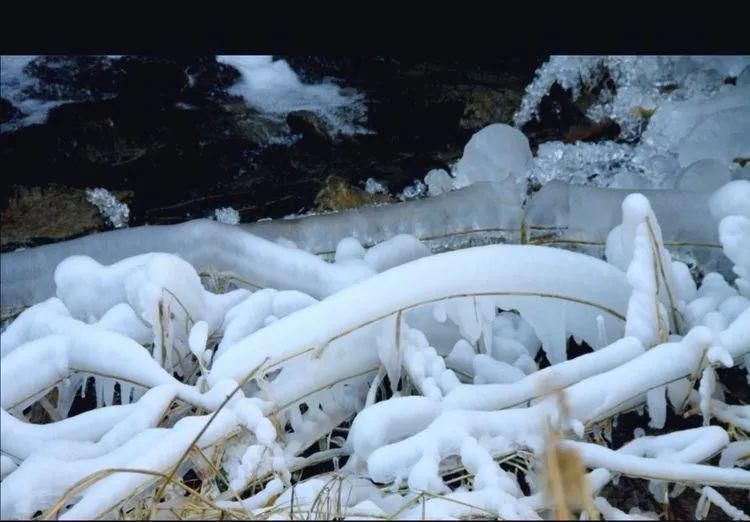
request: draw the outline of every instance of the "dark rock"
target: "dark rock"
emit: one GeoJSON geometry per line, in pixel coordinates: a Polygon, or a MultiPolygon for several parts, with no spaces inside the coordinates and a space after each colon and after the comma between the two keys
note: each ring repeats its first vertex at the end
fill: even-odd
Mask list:
{"type": "Polygon", "coordinates": [[[481,86],[468,89],[463,115],[459,123],[459,128],[471,130],[475,132],[490,124],[499,122],[510,123],[514,114],[521,102],[522,94],[518,89],[502,88],[492,89],[481,86]]]}
{"type": "Polygon", "coordinates": [[[154,100],[163,101],[176,101],[180,95],[189,85],[189,78],[182,64],[170,61],[134,60],[127,60],[123,65],[127,79],[118,92],[119,96],[132,98],[132,103],[154,100]]]}
{"type": "Polygon", "coordinates": [[[142,99],[149,99],[154,97],[172,99],[181,97],[188,103],[202,104],[209,100],[229,100],[226,88],[239,79],[240,75],[234,68],[217,62],[214,55],[198,56],[134,56],[114,57],[92,56],[40,56],[26,66],[26,73],[38,80],[25,91],[28,96],[44,100],[88,101],[121,95],[142,99]]]}
{"type": "Polygon", "coordinates": [[[604,120],[587,125],[573,125],[563,139],[564,143],[573,143],[579,141],[596,142],[604,140],[614,140],[619,136],[621,129],[617,123],[609,118],[605,118],[604,120]]]}
{"type": "Polygon", "coordinates": [[[39,80],[25,89],[27,96],[43,100],[63,100],[80,101],[100,98],[114,95],[122,85],[125,77],[125,73],[118,60],[97,56],[41,56],[30,62],[26,67],[25,73],[39,80]]]}
{"type": "Polygon", "coordinates": [[[9,101],[4,98],[0,97],[0,125],[13,120],[23,115],[23,113],[19,110],[9,101]]]}
{"type": "Polygon", "coordinates": [[[358,187],[352,185],[342,178],[335,176],[329,176],[325,181],[323,188],[319,191],[315,198],[315,208],[319,211],[336,211],[359,207],[365,205],[377,203],[385,203],[393,201],[388,194],[371,194],[358,187]]]}
{"type": "Polygon", "coordinates": [[[286,121],[290,130],[294,134],[301,133],[304,140],[312,144],[324,145],[332,141],[325,124],[321,118],[312,111],[304,110],[291,111],[287,116],[286,121]]]}
{"type": "MultiPolygon", "coordinates": [[[[12,196],[0,213],[0,222],[3,232],[0,236],[0,248],[7,250],[25,246],[34,246],[38,244],[65,239],[109,228],[98,208],[87,201],[85,190],[54,184],[50,184],[42,187],[14,187],[12,196]]],[[[116,197],[126,203],[132,200],[133,192],[115,192],[116,197]]]]}
{"type": "Polygon", "coordinates": [[[589,128],[594,122],[587,118],[581,106],[576,104],[572,97],[570,90],[563,89],[558,83],[554,83],[549,93],[542,98],[539,107],[537,119],[527,122],[521,129],[528,138],[533,146],[545,141],[563,140],[571,127],[577,127],[589,128]]]}
{"type": "Polygon", "coordinates": [[[469,60],[448,59],[436,60],[407,59],[376,56],[362,57],[318,57],[291,56],[283,57],[305,82],[315,82],[334,77],[339,84],[357,89],[364,94],[368,111],[367,127],[395,146],[415,149],[438,148],[458,144],[461,148],[475,131],[491,123],[509,123],[520,102],[524,89],[543,60],[539,58],[523,59],[492,58],[469,60]]]}

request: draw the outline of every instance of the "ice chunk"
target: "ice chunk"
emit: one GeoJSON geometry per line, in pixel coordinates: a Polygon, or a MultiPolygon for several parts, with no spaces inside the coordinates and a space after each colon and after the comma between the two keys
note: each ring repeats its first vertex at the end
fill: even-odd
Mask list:
{"type": "Polygon", "coordinates": [[[367,178],[365,185],[365,191],[370,194],[387,193],[387,191],[383,184],[372,178],[367,178]]]}
{"type": "Polygon", "coordinates": [[[352,237],[347,237],[340,241],[336,248],[335,257],[335,262],[340,263],[353,260],[360,260],[364,258],[365,254],[365,250],[356,238],[352,237]]]}
{"type": "Polygon", "coordinates": [[[423,243],[413,236],[408,234],[399,234],[370,248],[364,256],[364,260],[371,268],[377,272],[381,272],[388,269],[425,256],[429,255],[430,251],[423,243]]]}
{"type": "Polygon", "coordinates": [[[516,382],[525,377],[525,373],[513,366],[502,361],[498,361],[484,354],[479,354],[475,356],[473,361],[475,378],[474,379],[475,384],[508,384],[516,382]]]}
{"type": "Polygon", "coordinates": [[[667,406],[665,393],[667,389],[663,386],[650,390],[647,394],[647,405],[650,418],[649,425],[650,427],[660,429],[664,427],[666,420],[666,410],[667,406]]]}
{"type": "Polygon", "coordinates": [[[109,220],[112,225],[116,228],[127,226],[129,218],[130,211],[128,206],[118,201],[116,197],[104,188],[97,188],[93,189],[86,189],[86,196],[88,201],[97,207],[102,215],[109,220]]]}
{"type": "Polygon", "coordinates": [[[697,160],[711,158],[722,161],[727,164],[731,163],[735,158],[750,158],[750,96],[746,106],[741,108],[735,108],[718,112],[707,117],[702,121],[681,141],[678,151],[680,164],[684,166],[689,165],[697,160]]]}
{"type": "Polygon", "coordinates": [[[737,77],[736,82],[736,86],[741,87],[746,87],[750,86],[750,65],[747,65],[741,72],[737,77]]]}
{"type": "Polygon", "coordinates": [[[463,186],[482,181],[501,181],[525,182],[527,173],[531,166],[533,157],[529,146],[529,142],[525,135],[517,129],[505,124],[492,124],[475,133],[464,148],[463,156],[456,165],[456,186],[463,186]]]}
{"type": "Polygon", "coordinates": [[[625,189],[631,190],[656,188],[653,182],[640,173],[631,171],[623,171],[614,175],[610,184],[609,185],[610,188],[625,189]]]}
{"type": "MultiPolygon", "coordinates": [[[[552,180],[559,180],[578,185],[590,185],[604,187],[616,184],[613,188],[631,188],[647,184],[652,185],[651,179],[638,170],[633,163],[634,149],[632,145],[609,142],[594,143],[580,142],[569,144],[558,141],[540,143],[530,171],[529,176],[544,184],[552,180]]],[[[666,169],[666,164],[660,166],[666,169]]]]}
{"type": "Polygon", "coordinates": [[[750,163],[746,163],[743,168],[737,164],[734,164],[732,169],[730,171],[733,180],[745,180],[750,181],[750,163]]]}
{"type": "MultiPolygon", "coordinates": [[[[526,223],[531,239],[537,235],[549,235],[551,229],[555,229],[567,238],[577,238],[604,242],[612,229],[622,221],[620,206],[631,191],[571,185],[557,181],[551,181],[533,195],[526,207],[526,223]]],[[[717,221],[706,219],[708,213],[708,195],[681,191],[642,190],[638,191],[648,198],[654,213],[659,218],[664,239],[671,241],[685,241],[707,243],[717,243],[717,221]]]]}
{"type": "Polygon", "coordinates": [[[428,188],[428,196],[435,196],[452,190],[453,186],[453,179],[448,172],[442,169],[433,169],[426,174],[424,181],[428,188]]]}
{"type": "Polygon", "coordinates": [[[693,163],[686,167],[679,173],[676,186],[677,190],[682,190],[696,192],[713,192],[722,186],[731,181],[731,176],[729,170],[724,163],[716,159],[702,159],[693,163]]]}
{"type": "Polygon", "coordinates": [[[750,297],[750,219],[741,215],[726,216],[721,222],[719,228],[720,237],[726,256],[733,261],[735,265],[733,269],[738,277],[735,282],[735,284],[742,295],[746,297],[750,297]]]}
{"type": "Polygon", "coordinates": [[[238,211],[231,207],[224,207],[222,208],[217,208],[215,211],[215,219],[220,222],[226,224],[235,225],[240,222],[240,216],[238,211]]]}
{"type": "Polygon", "coordinates": [[[400,201],[406,201],[416,199],[422,197],[426,193],[427,189],[426,185],[420,180],[415,180],[413,184],[405,187],[399,197],[400,201]]]}
{"type": "Polygon", "coordinates": [[[476,354],[474,348],[464,339],[460,339],[454,346],[450,353],[446,358],[446,362],[452,367],[463,374],[470,375],[473,370],[473,359],[476,354]]]}
{"type": "MultiPolygon", "coordinates": [[[[53,295],[55,288],[52,274],[57,264],[73,254],[86,254],[100,263],[113,263],[125,257],[157,251],[177,253],[201,271],[211,269],[229,272],[255,285],[283,289],[295,288],[319,298],[372,274],[372,269],[327,263],[310,253],[333,253],[339,240],[354,235],[363,245],[371,246],[399,234],[408,233],[424,241],[435,251],[445,250],[446,246],[459,247],[476,245],[478,240],[486,242],[517,237],[521,226],[521,201],[499,184],[482,183],[434,197],[386,206],[368,207],[337,213],[287,220],[277,220],[228,226],[212,220],[196,220],[176,225],[161,225],[125,228],[25,250],[0,254],[0,302],[3,308],[37,303],[53,295]],[[298,245],[299,249],[288,248],[272,242],[282,236],[298,245]]],[[[123,300],[117,299],[103,311],[123,300]]]]}
{"type": "MultiPolygon", "coordinates": [[[[704,101],[687,100],[681,101],[669,101],[662,104],[650,118],[648,127],[642,135],[642,145],[661,151],[675,151],[679,143],[699,124],[710,115],[726,110],[735,108],[746,107],[750,98],[750,87],[735,87],[725,91],[721,92],[704,101]]],[[[691,160],[685,159],[686,163],[680,162],[684,166],[698,159],[703,159],[707,156],[697,155],[699,156],[691,160]]]]}
{"type": "Polygon", "coordinates": [[[709,201],[710,212],[718,223],[725,217],[732,215],[741,215],[750,219],[750,180],[735,180],[725,185],[712,194],[709,201]]]}

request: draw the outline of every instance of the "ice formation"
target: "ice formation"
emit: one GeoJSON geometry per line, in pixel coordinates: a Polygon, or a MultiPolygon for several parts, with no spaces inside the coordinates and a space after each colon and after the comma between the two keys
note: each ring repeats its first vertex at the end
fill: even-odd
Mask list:
{"type": "Polygon", "coordinates": [[[370,194],[387,193],[387,191],[383,184],[372,178],[367,178],[365,185],[365,191],[370,194]]]}
{"type": "Polygon", "coordinates": [[[515,124],[519,127],[536,117],[539,104],[555,83],[570,91],[574,100],[591,91],[607,77],[613,83],[615,94],[606,86],[599,89],[587,111],[587,116],[596,122],[610,117],[621,126],[620,140],[597,143],[575,143],[549,142],[541,144],[531,170],[532,177],[543,183],[555,179],[580,184],[629,189],[657,189],[670,188],[679,169],[701,159],[715,158],[729,165],[734,159],[743,157],[748,146],[746,112],[750,104],[750,93],[742,82],[731,85],[725,83],[725,78],[738,76],[750,63],[750,56],[691,57],[687,56],[555,56],[538,70],[536,78],[528,87],[520,108],[515,117],[515,124]]]}
{"type": "MultiPolygon", "coordinates": [[[[563,491],[572,511],[597,511],[607,519],[653,519],[655,514],[622,510],[603,488],[621,475],[645,481],[658,503],[690,486],[700,493],[695,516],[702,518],[712,506],[732,518],[748,518],[724,491],[750,488],[747,460],[750,407],[736,403],[732,382],[722,382],[723,371],[750,373],[750,183],[729,163],[745,142],[712,143],[712,117],[726,118],[726,100],[738,86],[707,86],[748,66],[742,58],[592,58],[554,60],[540,72],[533,94],[553,68],[573,90],[605,62],[625,84],[618,97],[670,76],[685,80],[670,109],[695,123],[651,160],[669,175],[642,178],[641,150],[606,143],[561,149],[559,176],[601,151],[601,182],[570,184],[554,176],[524,201],[522,188],[540,158],[554,166],[555,145],[531,161],[528,146],[511,127],[493,127],[468,146],[458,170],[471,185],[447,192],[454,179],[444,170],[426,176],[429,198],[314,217],[231,226],[208,219],[172,226],[120,230],[3,256],[3,305],[28,304],[0,333],[0,515],[4,518],[113,518],[149,511],[153,516],[269,518],[461,518],[546,519],[562,507],[551,488],[581,485],[581,492],[563,491]],[[612,425],[620,414],[644,408],[649,416],[628,441],[613,443],[612,425]],[[644,428],[664,430],[670,408],[677,415],[698,416],[701,427],[647,435],[644,428]],[[445,237],[470,235],[477,242],[524,243],[477,246],[445,237]],[[589,354],[570,356],[570,339],[593,348],[589,354]],[[77,414],[81,395],[93,393],[96,406],[77,414]],[[679,150],[687,142],[698,153],[683,164],[679,150]],[[202,482],[198,492],[189,488],[188,473],[202,482]],[[334,471],[318,471],[328,461],[334,471]]],[[[669,102],[656,87],[650,91],[658,114],[669,102]]],[[[284,68],[267,60],[260,65],[284,80],[284,68]]],[[[722,141],[733,139],[730,125],[719,129],[722,141]]]]}
{"type": "Polygon", "coordinates": [[[231,207],[225,207],[221,208],[217,208],[215,211],[215,219],[220,222],[225,224],[234,225],[238,224],[240,221],[240,216],[238,211],[231,207]]]}
{"type": "Polygon", "coordinates": [[[96,206],[99,210],[103,217],[107,218],[114,228],[119,228],[127,226],[130,212],[129,207],[125,204],[118,201],[116,197],[104,188],[86,189],[87,201],[96,206]]]}
{"type": "Polygon", "coordinates": [[[525,182],[527,173],[532,164],[532,156],[528,140],[524,134],[509,125],[501,124],[492,124],[477,132],[466,145],[462,156],[455,168],[456,186],[460,187],[483,181],[506,182],[514,184],[525,182]]]}
{"type": "Polygon", "coordinates": [[[448,172],[442,169],[433,169],[425,175],[424,181],[428,188],[428,196],[436,196],[452,190],[454,185],[453,179],[448,172]]]}

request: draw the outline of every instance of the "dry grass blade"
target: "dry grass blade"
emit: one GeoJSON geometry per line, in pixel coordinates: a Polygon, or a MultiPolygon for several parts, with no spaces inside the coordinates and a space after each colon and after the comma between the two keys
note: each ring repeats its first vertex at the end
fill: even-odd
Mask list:
{"type": "MultiPolygon", "coordinates": [[[[599,514],[594,506],[586,475],[586,468],[577,452],[569,448],[562,447],[559,443],[559,436],[556,430],[548,423],[546,429],[545,449],[542,460],[543,487],[549,497],[554,508],[555,518],[559,520],[570,520],[574,518],[572,512],[580,510],[586,510],[589,520],[599,520],[599,514]]],[[[563,392],[558,391],[557,396],[560,414],[560,418],[564,420],[569,418],[569,409],[563,392]]]]}
{"type": "Polygon", "coordinates": [[[256,373],[266,362],[269,358],[266,358],[241,381],[237,386],[224,400],[217,409],[213,412],[211,416],[203,427],[194,438],[185,450],[180,458],[173,467],[165,480],[160,486],[154,496],[154,503],[152,509],[153,516],[156,504],[162,496],[166,487],[172,480],[177,470],[182,463],[186,459],[190,452],[202,435],[206,432],[208,428],[218,415],[220,411],[224,408],[235,395],[256,373]]]}
{"type": "Polygon", "coordinates": [[[97,472],[85,477],[72,486],[60,497],[55,502],[38,520],[50,520],[54,516],[64,507],[68,500],[88,487],[97,482],[111,475],[118,473],[131,473],[149,475],[164,478],[166,483],[175,485],[189,494],[194,496],[213,509],[223,511],[210,500],[185,484],[163,473],[151,470],[131,468],[109,468],[97,472]]]}

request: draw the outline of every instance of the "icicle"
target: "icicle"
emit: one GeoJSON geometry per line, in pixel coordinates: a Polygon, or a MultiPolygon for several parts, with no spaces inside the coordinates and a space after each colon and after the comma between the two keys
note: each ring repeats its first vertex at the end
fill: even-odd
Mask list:
{"type": "Polygon", "coordinates": [[[649,415],[650,417],[649,426],[655,428],[660,429],[664,427],[666,420],[666,405],[665,386],[663,386],[650,390],[647,394],[647,403],[649,415]]]}
{"type": "Polygon", "coordinates": [[[105,378],[100,380],[102,381],[103,395],[103,401],[105,406],[109,406],[113,405],[114,401],[114,395],[115,379],[105,378]]]}
{"type": "Polygon", "coordinates": [[[459,328],[460,334],[471,343],[476,343],[481,333],[481,326],[478,315],[478,312],[475,306],[475,300],[472,298],[458,298],[450,301],[447,306],[447,315],[459,328]]]}
{"type": "Polygon", "coordinates": [[[67,418],[76,395],[82,384],[85,386],[85,377],[79,374],[74,374],[63,381],[63,385],[58,396],[57,407],[58,413],[61,418],[67,418]]]}
{"type": "Polygon", "coordinates": [[[104,403],[104,382],[105,378],[100,378],[94,377],[95,391],[95,396],[96,400],[97,408],[103,407],[104,403]]]}
{"type": "Polygon", "coordinates": [[[707,366],[703,372],[699,387],[700,401],[699,405],[703,420],[703,425],[708,427],[711,417],[711,400],[716,387],[716,375],[712,366],[707,366]]]}
{"type": "Polygon", "coordinates": [[[133,391],[133,386],[127,383],[121,382],[119,383],[120,391],[120,400],[121,404],[126,405],[131,403],[131,395],[133,391]]]}
{"type": "Polygon", "coordinates": [[[84,375],[80,392],[80,398],[85,399],[87,388],[89,376],[88,375],[84,375]]]}
{"type": "Polygon", "coordinates": [[[132,390],[132,397],[131,402],[135,403],[136,402],[144,395],[147,390],[145,388],[138,386],[134,386],[132,390]]]}
{"type": "Polygon", "coordinates": [[[597,322],[598,339],[599,347],[603,347],[608,345],[609,343],[606,332],[605,323],[604,317],[602,315],[598,315],[596,320],[597,322]]]}

